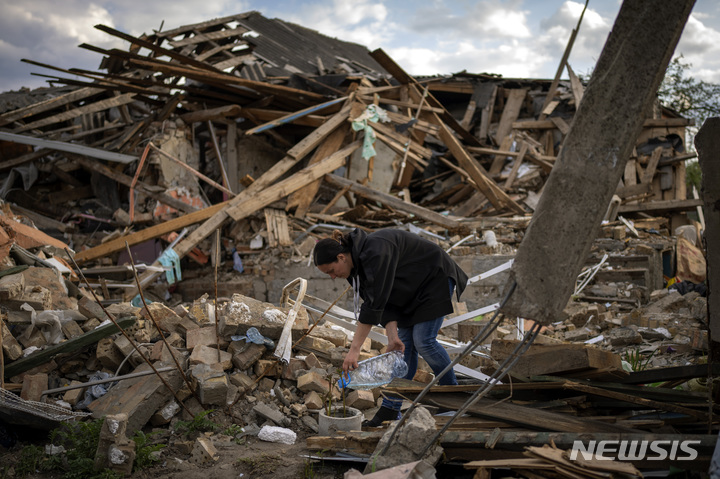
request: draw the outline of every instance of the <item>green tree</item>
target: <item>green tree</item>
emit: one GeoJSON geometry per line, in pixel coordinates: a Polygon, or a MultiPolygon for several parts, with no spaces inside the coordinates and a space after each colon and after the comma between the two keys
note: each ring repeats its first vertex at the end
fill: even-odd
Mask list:
{"type": "MultiPolygon", "coordinates": [[[[699,129],[708,118],[720,115],[720,85],[696,79],[688,73],[692,65],[684,61],[682,54],[673,59],[667,68],[665,76],[658,91],[658,97],[663,105],[675,111],[683,116],[694,120],[695,126],[687,129],[686,147],[690,151],[694,151],[694,137],[699,129]]],[[[694,186],[700,192],[701,186],[701,171],[697,161],[689,161],[686,166],[686,182],[689,193],[694,186]]]]}
{"type": "Polygon", "coordinates": [[[685,117],[694,119],[697,128],[701,127],[707,118],[720,115],[720,84],[711,83],[696,79],[687,73],[692,65],[683,61],[683,56],[679,55],[672,60],[669,65],[658,92],[658,96],[662,103],[685,117]]]}

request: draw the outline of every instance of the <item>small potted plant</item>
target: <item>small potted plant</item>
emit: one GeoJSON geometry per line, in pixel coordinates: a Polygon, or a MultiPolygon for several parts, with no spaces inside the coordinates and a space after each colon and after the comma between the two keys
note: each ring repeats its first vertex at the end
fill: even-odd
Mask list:
{"type": "Polygon", "coordinates": [[[343,431],[357,431],[361,430],[363,416],[360,410],[347,406],[346,407],[345,398],[346,387],[341,388],[341,395],[342,401],[341,405],[333,405],[333,389],[335,386],[332,373],[330,373],[328,378],[329,382],[329,387],[324,399],[324,406],[319,413],[319,435],[324,436],[334,436],[343,431]]]}

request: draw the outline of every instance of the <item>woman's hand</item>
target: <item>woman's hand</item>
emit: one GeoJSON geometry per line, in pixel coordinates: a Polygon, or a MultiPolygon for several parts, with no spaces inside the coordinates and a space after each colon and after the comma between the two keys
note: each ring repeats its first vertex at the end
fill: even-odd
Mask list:
{"type": "Polygon", "coordinates": [[[397,322],[389,322],[386,326],[386,333],[388,340],[388,344],[385,352],[397,351],[404,352],[405,347],[404,343],[400,340],[397,329],[397,322]]]}
{"type": "Polygon", "coordinates": [[[358,367],[358,363],[359,353],[354,351],[351,349],[347,354],[345,358],[342,366],[343,376],[346,377],[348,372],[352,371],[358,367]]]}

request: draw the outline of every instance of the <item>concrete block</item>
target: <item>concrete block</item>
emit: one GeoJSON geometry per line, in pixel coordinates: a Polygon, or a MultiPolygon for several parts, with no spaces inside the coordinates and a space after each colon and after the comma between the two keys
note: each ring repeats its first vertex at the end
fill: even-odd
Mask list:
{"type": "Polygon", "coordinates": [[[42,373],[35,374],[29,374],[24,376],[20,397],[25,400],[32,401],[41,401],[42,396],[42,392],[48,389],[48,374],[42,373]]]}
{"type": "Polygon", "coordinates": [[[33,347],[38,348],[42,348],[47,345],[47,341],[45,335],[38,329],[34,326],[30,325],[25,328],[25,330],[23,333],[17,336],[17,340],[22,344],[23,348],[29,348],[33,347]]]}
{"type": "Polygon", "coordinates": [[[17,326],[18,325],[27,325],[32,323],[32,313],[29,311],[7,311],[6,320],[9,325],[17,326]]]}
{"type": "Polygon", "coordinates": [[[305,397],[304,405],[310,410],[317,410],[323,408],[323,400],[317,392],[311,390],[305,397]]]}
{"type": "Polygon", "coordinates": [[[229,375],[229,379],[231,383],[238,387],[238,389],[246,393],[250,392],[257,387],[257,385],[254,380],[249,376],[243,372],[239,371],[233,373],[229,375]]]}
{"type": "Polygon", "coordinates": [[[258,383],[258,391],[263,392],[268,392],[268,393],[273,389],[275,381],[272,379],[267,377],[263,377],[258,383]]]}
{"type": "Polygon", "coordinates": [[[77,322],[73,320],[69,320],[62,324],[62,330],[64,334],[67,339],[72,339],[82,335],[84,332],[77,322]]]}
{"type": "MultiPolygon", "coordinates": [[[[193,329],[186,332],[186,347],[189,349],[193,349],[197,346],[203,345],[204,346],[214,346],[218,345],[218,339],[214,326],[207,326],[204,327],[193,329]]],[[[226,349],[229,343],[221,339],[220,344],[221,349],[226,349]]]]}
{"type": "Polygon", "coordinates": [[[0,320],[0,326],[2,329],[2,350],[7,360],[14,361],[22,356],[22,347],[19,343],[14,337],[11,333],[9,329],[6,325],[4,321],[0,320]]]}
{"type": "Polygon", "coordinates": [[[3,302],[3,306],[10,310],[20,311],[23,304],[26,303],[37,311],[52,310],[52,298],[50,290],[41,286],[26,285],[26,286],[21,295],[14,297],[16,298],[5,300],[3,302]]]}
{"type": "Polygon", "coordinates": [[[176,366],[176,359],[181,368],[185,369],[187,366],[188,354],[179,351],[171,345],[169,350],[163,341],[159,341],[154,344],[148,356],[151,361],[159,361],[170,366],[176,366]]]}
{"type": "Polygon", "coordinates": [[[299,342],[299,346],[309,349],[314,350],[326,352],[331,350],[337,347],[335,344],[327,340],[317,337],[310,336],[306,336],[299,342]]]}
{"type": "Polygon", "coordinates": [[[190,354],[189,363],[190,365],[203,364],[210,365],[219,364],[222,370],[227,370],[232,368],[232,358],[230,354],[225,351],[220,350],[219,353],[220,360],[218,362],[218,350],[207,346],[201,345],[193,349],[191,356],[190,354]]]}
{"type": "Polygon", "coordinates": [[[297,372],[306,368],[305,361],[295,358],[291,358],[288,364],[282,366],[282,373],[281,377],[287,380],[296,381],[297,377],[297,372]]]}
{"type": "Polygon", "coordinates": [[[276,378],[280,377],[281,373],[280,365],[277,361],[273,360],[263,360],[261,359],[256,362],[254,366],[254,372],[257,377],[261,376],[269,378],[276,378]]]}
{"type": "Polygon", "coordinates": [[[110,370],[115,371],[123,360],[125,358],[120,351],[115,347],[114,340],[107,336],[99,341],[96,348],[96,354],[97,358],[104,367],[110,370]]]}
{"type": "Polygon", "coordinates": [[[210,405],[225,406],[228,393],[228,379],[225,373],[205,364],[198,364],[193,367],[190,374],[201,403],[204,405],[210,405]]]}
{"type": "Polygon", "coordinates": [[[291,422],[283,413],[263,403],[258,403],[253,407],[253,411],[259,416],[263,418],[271,421],[279,426],[289,426],[291,422]]]}
{"type": "Polygon", "coordinates": [[[20,273],[4,276],[0,280],[0,300],[4,301],[14,299],[22,294],[25,288],[24,276],[20,273]]]}
{"type": "Polygon", "coordinates": [[[42,309],[46,310],[73,310],[77,309],[77,300],[73,297],[69,296],[67,287],[62,276],[54,268],[38,267],[30,267],[21,273],[24,277],[26,288],[29,286],[42,288],[48,291],[50,295],[50,306],[42,309]]]}
{"type": "MultiPolygon", "coordinates": [[[[200,328],[198,324],[186,315],[180,315],[162,303],[156,302],[148,305],[147,310],[143,309],[141,315],[149,320],[154,318],[161,330],[176,333],[185,336],[189,330],[200,328]]],[[[150,326],[155,329],[154,325],[150,326]]]]}
{"type": "Polygon", "coordinates": [[[348,347],[348,339],[347,335],[343,332],[335,329],[324,327],[318,327],[313,330],[308,336],[319,338],[328,341],[332,343],[338,347],[348,347]]]}
{"type": "Polygon", "coordinates": [[[100,305],[92,299],[87,297],[83,297],[78,300],[78,311],[82,314],[89,319],[95,318],[103,321],[108,318],[100,305]]]}
{"type": "Polygon", "coordinates": [[[318,359],[314,353],[309,353],[305,358],[305,362],[307,366],[307,369],[318,368],[322,368],[324,367],[318,359]]]}
{"type": "MultiPolygon", "coordinates": [[[[239,294],[233,294],[230,301],[224,304],[222,310],[219,314],[224,322],[229,325],[236,325],[236,330],[233,334],[243,334],[251,327],[256,327],[262,335],[274,340],[279,339],[283,329],[288,308],[280,308],[270,303],[262,302],[250,297],[239,294]]],[[[300,308],[292,328],[293,338],[299,338],[308,327],[308,316],[305,308],[300,308]]]]}
{"type": "Polygon", "coordinates": [[[95,318],[91,318],[81,324],[81,327],[85,333],[92,330],[98,327],[101,323],[100,319],[95,318]]]}
{"type": "MultiPolygon", "coordinates": [[[[85,388],[80,387],[78,388],[69,390],[65,392],[63,396],[63,400],[73,406],[75,406],[84,396],[85,388]]],[[[70,384],[72,386],[78,386],[84,383],[80,381],[73,380],[70,384]]]]}
{"type": "Polygon", "coordinates": [[[375,406],[375,400],[372,391],[364,390],[355,390],[348,394],[346,401],[346,405],[358,409],[362,410],[371,408],[375,406]]]}
{"type": "Polygon", "coordinates": [[[131,475],[133,465],[135,458],[135,442],[127,438],[126,434],[128,423],[128,416],[122,413],[115,415],[110,415],[105,418],[101,429],[98,446],[95,456],[95,461],[94,466],[96,470],[107,468],[126,476],[131,475]]]}
{"type": "MultiPolygon", "coordinates": [[[[241,370],[246,370],[253,366],[265,353],[268,349],[263,345],[256,344],[254,343],[248,342],[236,353],[232,357],[232,362],[235,367],[241,370]]],[[[242,342],[233,342],[236,343],[244,343],[242,342]]]]}
{"type": "Polygon", "coordinates": [[[289,406],[291,412],[298,417],[301,417],[307,413],[308,411],[307,407],[304,404],[294,403],[289,406]]]}
{"type": "Polygon", "coordinates": [[[174,399],[159,409],[150,419],[150,423],[154,426],[160,426],[164,425],[169,424],[173,417],[179,413],[181,407],[174,399]]]}
{"type": "MultiPolygon", "coordinates": [[[[128,429],[133,431],[141,429],[158,409],[168,403],[173,397],[173,393],[167,389],[161,380],[155,374],[127,379],[119,382],[104,395],[91,403],[88,408],[93,414],[94,419],[113,414],[126,413],[128,417],[128,429]]],[[[183,382],[182,378],[179,372],[173,370],[163,373],[163,377],[173,391],[177,391],[183,382]]],[[[134,372],[146,371],[150,369],[146,364],[137,368],[134,372]]]]}
{"type": "Polygon", "coordinates": [[[202,464],[211,463],[219,460],[219,454],[217,450],[213,445],[211,440],[205,437],[199,437],[194,444],[190,460],[193,464],[202,464]]]}
{"type": "Polygon", "coordinates": [[[310,371],[297,378],[297,388],[301,391],[306,393],[314,391],[323,396],[330,390],[330,384],[325,378],[315,371],[310,371]]]}

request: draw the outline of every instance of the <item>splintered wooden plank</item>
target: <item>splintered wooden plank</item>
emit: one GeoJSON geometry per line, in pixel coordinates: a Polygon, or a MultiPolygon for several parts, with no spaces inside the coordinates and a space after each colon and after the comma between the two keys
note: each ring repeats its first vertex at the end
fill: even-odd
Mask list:
{"type": "Polygon", "coordinates": [[[140,67],[172,75],[183,76],[202,82],[231,85],[237,85],[246,87],[257,92],[285,97],[289,98],[299,103],[309,105],[324,101],[325,97],[319,94],[314,93],[281,85],[276,85],[264,82],[250,80],[221,72],[194,69],[156,60],[150,61],[135,59],[130,59],[131,63],[140,67]]]}
{"type": "MultiPolygon", "coordinates": [[[[541,431],[569,432],[580,433],[626,433],[637,432],[637,430],[627,427],[586,418],[571,416],[541,409],[518,405],[508,402],[499,402],[493,399],[480,398],[477,402],[468,408],[467,413],[481,417],[541,431]]],[[[459,410],[467,400],[467,393],[440,393],[430,392],[424,396],[423,402],[432,405],[451,410],[459,410]]]]}
{"type": "Polygon", "coordinates": [[[199,43],[223,39],[235,36],[241,36],[249,31],[246,27],[239,27],[232,29],[228,29],[217,31],[197,34],[180,40],[167,42],[174,48],[179,48],[188,45],[198,44],[199,43]]]}
{"type": "MultiPolygon", "coordinates": [[[[419,84],[413,77],[408,74],[385,52],[381,49],[376,49],[369,54],[387,71],[402,84],[413,85],[416,98],[412,99],[420,102],[420,94],[417,90],[419,84]]],[[[440,108],[444,111],[441,115],[442,119],[455,131],[461,136],[466,143],[476,146],[481,146],[479,140],[465,129],[460,124],[431,93],[428,93],[426,100],[428,105],[435,108],[440,108]]]]}
{"type": "Polygon", "coordinates": [[[182,230],[183,228],[206,220],[226,207],[229,202],[224,202],[216,204],[204,209],[183,215],[183,216],[165,221],[159,224],[151,226],[142,230],[101,244],[95,247],[77,253],[73,259],[79,264],[95,259],[100,258],[125,249],[126,243],[130,246],[176,231],[182,230]]]}
{"type": "Polygon", "coordinates": [[[233,118],[239,116],[242,109],[240,105],[232,104],[234,105],[225,105],[221,107],[194,111],[179,116],[185,122],[189,124],[197,122],[214,121],[220,120],[229,117],[233,118]]]}
{"type": "Polygon", "coordinates": [[[516,178],[521,164],[528,150],[528,145],[526,142],[522,142],[522,145],[519,153],[516,158],[506,181],[504,185],[504,190],[509,190],[516,178]]]}
{"type": "Polygon", "coordinates": [[[502,113],[500,121],[495,137],[496,144],[500,144],[507,135],[509,135],[513,127],[513,123],[517,120],[524,101],[527,94],[528,89],[525,88],[521,89],[511,89],[509,95],[502,113]]]}
{"type": "Polygon", "coordinates": [[[567,381],[562,387],[575,391],[619,400],[641,406],[647,409],[657,409],[687,415],[700,421],[707,422],[711,419],[707,412],[673,404],[666,401],[659,401],[642,398],[635,395],[622,393],[614,391],[609,391],[605,389],[575,382],[567,381]]]}
{"type": "Polygon", "coordinates": [[[575,109],[578,109],[581,101],[584,94],[584,87],[581,81],[569,64],[566,64],[567,70],[570,78],[572,93],[574,98],[575,104],[575,109]]]}
{"type": "MultiPolygon", "coordinates": [[[[301,218],[305,216],[320,186],[322,180],[320,179],[295,192],[288,198],[287,209],[296,207],[294,216],[301,218]]],[[[308,164],[314,164],[338,150],[341,146],[349,129],[349,125],[345,124],[338,128],[329,135],[317,148],[314,154],[308,164]]]]}
{"type": "Polygon", "coordinates": [[[107,26],[99,24],[95,28],[109,34],[130,42],[133,45],[146,48],[161,56],[167,56],[181,63],[206,71],[218,71],[212,66],[206,63],[198,61],[190,57],[174,51],[159,46],[153,43],[140,38],[129,35],[107,26]]]}
{"type": "Polygon", "coordinates": [[[336,175],[332,175],[328,174],[324,179],[329,183],[342,188],[349,186],[351,191],[357,195],[376,201],[378,201],[396,210],[413,214],[418,217],[439,225],[449,229],[458,229],[459,223],[431,210],[406,202],[396,197],[383,193],[377,191],[336,175]]]}
{"type": "MultiPolygon", "coordinates": [[[[241,192],[234,198],[225,204],[189,235],[175,246],[174,250],[181,259],[198,244],[219,228],[231,217],[236,220],[242,219],[284,197],[315,180],[343,165],[346,157],[361,145],[361,141],[356,141],[343,149],[320,162],[307,167],[288,178],[269,187],[263,185],[262,177],[257,180],[247,189],[241,192]]],[[[148,284],[160,275],[160,273],[149,271],[140,276],[139,280],[141,286],[148,284]]],[[[137,287],[125,291],[125,298],[131,298],[137,294],[137,287]]]]}
{"type": "Polygon", "coordinates": [[[289,235],[287,216],[284,211],[273,208],[265,208],[264,213],[268,235],[268,243],[270,247],[274,248],[278,246],[287,246],[292,244],[292,241],[289,235]]]}
{"type": "Polygon", "coordinates": [[[650,184],[652,181],[656,171],[662,153],[663,147],[657,147],[652,153],[647,166],[642,174],[640,182],[643,184],[650,184]]]}
{"type": "Polygon", "coordinates": [[[81,100],[103,92],[105,89],[97,88],[92,88],[86,87],[63,95],[5,113],[0,116],[0,126],[4,126],[15,121],[25,118],[81,100]]]}
{"type": "Polygon", "coordinates": [[[346,96],[309,107],[299,111],[286,114],[265,124],[244,131],[246,135],[252,135],[252,134],[270,129],[286,123],[290,123],[294,120],[336,104],[348,99],[348,97],[346,96]]]}
{"type": "Polygon", "coordinates": [[[469,174],[479,191],[484,194],[497,210],[502,210],[506,208],[520,214],[525,214],[523,208],[516,203],[490,178],[484,169],[467,151],[459,141],[442,122],[438,119],[440,125],[439,134],[440,138],[448,148],[453,156],[464,170],[469,174]]]}
{"type": "MultiPolygon", "coordinates": [[[[510,372],[526,377],[542,375],[556,375],[570,372],[609,368],[618,371],[622,371],[621,359],[618,355],[609,351],[605,351],[582,344],[568,344],[548,345],[534,344],[518,359],[510,372]]],[[[492,345],[492,357],[498,361],[506,359],[516,347],[519,342],[511,340],[493,340],[492,345]]]]}
{"type": "Polygon", "coordinates": [[[172,38],[179,35],[196,31],[202,31],[209,28],[229,23],[233,21],[241,21],[256,12],[246,12],[248,13],[237,14],[213,19],[193,24],[184,25],[171,30],[168,30],[154,33],[154,36],[160,38],[172,38]]]}
{"type": "Polygon", "coordinates": [[[135,94],[128,93],[111,98],[99,101],[86,105],[72,109],[68,111],[35,121],[25,125],[12,131],[17,133],[39,128],[49,125],[73,119],[83,115],[103,111],[115,107],[131,103],[134,99],[135,94]]]}

